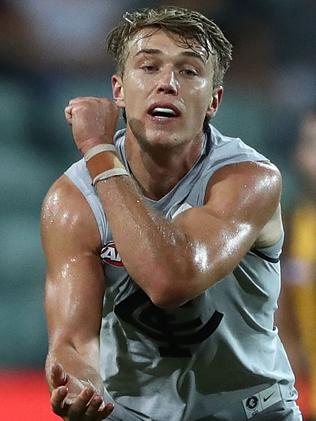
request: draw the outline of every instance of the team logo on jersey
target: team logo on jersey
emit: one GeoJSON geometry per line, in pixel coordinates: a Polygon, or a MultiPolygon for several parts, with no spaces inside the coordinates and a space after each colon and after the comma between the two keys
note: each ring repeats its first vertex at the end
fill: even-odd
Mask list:
{"type": "Polygon", "coordinates": [[[247,408],[252,409],[252,410],[256,408],[258,404],[259,400],[257,396],[256,397],[255,395],[247,399],[246,404],[247,408]]]}
{"type": "Polygon", "coordinates": [[[121,258],[117,250],[114,242],[110,241],[105,244],[101,250],[100,256],[103,262],[117,267],[122,267],[124,266],[121,258]]]}
{"type": "Polygon", "coordinates": [[[157,342],[159,352],[162,357],[179,358],[186,358],[191,357],[195,347],[205,341],[216,331],[222,320],[224,314],[215,310],[208,320],[202,321],[199,316],[181,321],[176,318],[182,313],[186,314],[193,304],[188,302],[173,312],[166,311],[154,305],[144,291],[137,290],[119,303],[114,306],[114,313],[125,322],[130,324],[137,330],[143,333],[150,338],[157,342]]]}
{"type": "Polygon", "coordinates": [[[282,398],[278,383],[275,384],[247,398],[242,400],[242,403],[248,420],[253,418],[256,415],[280,401],[282,400],[282,398]]]}

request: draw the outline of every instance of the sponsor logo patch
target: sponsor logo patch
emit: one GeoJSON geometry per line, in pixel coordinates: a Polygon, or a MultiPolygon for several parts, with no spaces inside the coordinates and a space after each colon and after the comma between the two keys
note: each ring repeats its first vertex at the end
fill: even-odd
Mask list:
{"type": "Polygon", "coordinates": [[[253,396],[249,398],[248,398],[246,402],[246,406],[248,409],[252,409],[252,410],[256,408],[258,404],[259,400],[257,396],[253,396]]]}
{"type": "Polygon", "coordinates": [[[249,397],[243,400],[242,402],[246,415],[247,419],[251,419],[252,417],[268,408],[278,402],[282,399],[280,391],[278,384],[274,384],[273,386],[269,387],[264,390],[249,397]]]}
{"type": "Polygon", "coordinates": [[[106,263],[116,267],[122,267],[124,266],[120,256],[113,241],[110,241],[105,244],[101,250],[100,256],[101,258],[103,263],[106,263]]]}

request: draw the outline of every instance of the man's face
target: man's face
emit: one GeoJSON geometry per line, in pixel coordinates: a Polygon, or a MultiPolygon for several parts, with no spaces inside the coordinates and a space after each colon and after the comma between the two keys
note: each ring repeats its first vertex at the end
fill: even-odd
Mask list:
{"type": "Polygon", "coordinates": [[[207,59],[205,50],[201,47],[197,47],[195,51],[183,44],[175,34],[152,28],[146,28],[137,33],[127,46],[128,55],[126,61],[123,77],[113,76],[113,92],[119,106],[125,107],[127,119],[127,127],[138,140],[147,144],[171,147],[185,143],[197,137],[202,131],[203,123],[206,115],[212,116],[216,112],[222,92],[221,88],[213,93],[213,60],[211,56],[207,59]]]}

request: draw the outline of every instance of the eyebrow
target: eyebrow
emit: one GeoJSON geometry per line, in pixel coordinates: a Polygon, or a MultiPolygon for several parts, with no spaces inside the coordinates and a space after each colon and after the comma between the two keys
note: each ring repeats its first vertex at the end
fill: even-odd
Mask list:
{"type": "MultiPolygon", "coordinates": [[[[202,54],[200,54],[194,51],[184,51],[179,54],[180,56],[189,57],[195,58],[199,60],[204,64],[206,62],[202,54]]],[[[163,54],[163,51],[158,49],[149,49],[145,48],[140,50],[135,54],[135,57],[142,54],[151,54],[156,55],[163,54]]]]}

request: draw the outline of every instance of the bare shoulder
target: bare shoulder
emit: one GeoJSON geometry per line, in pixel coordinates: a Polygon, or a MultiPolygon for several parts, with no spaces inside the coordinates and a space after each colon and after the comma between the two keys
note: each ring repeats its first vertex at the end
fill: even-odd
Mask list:
{"type": "Polygon", "coordinates": [[[269,162],[244,162],[242,163],[232,164],[225,166],[216,172],[211,178],[207,188],[205,200],[205,206],[210,208],[219,215],[223,215],[226,218],[234,218],[237,214],[239,222],[253,222],[258,226],[266,224],[275,213],[279,206],[282,187],[282,177],[277,167],[269,162]]]}
{"type": "MultiPolygon", "coordinates": [[[[227,165],[216,171],[209,181],[206,194],[205,204],[218,193],[222,195],[225,191],[225,197],[229,200],[234,197],[242,195],[245,196],[251,195],[251,197],[258,196],[262,196],[264,201],[268,197],[279,199],[282,187],[282,180],[280,172],[276,166],[268,162],[243,162],[241,163],[231,164],[227,165]]],[[[221,200],[225,199],[223,196],[221,200]]]]}
{"type": "Polygon", "coordinates": [[[214,173],[209,182],[208,187],[208,195],[213,187],[219,187],[225,183],[238,186],[242,183],[245,190],[251,189],[255,194],[258,190],[261,194],[263,190],[267,190],[272,193],[275,191],[278,195],[281,192],[282,180],[280,172],[276,166],[269,162],[246,162],[244,162],[226,165],[214,173]]]}
{"type": "Polygon", "coordinates": [[[73,247],[74,240],[78,239],[80,245],[98,249],[100,245],[100,237],[97,225],[91,209],[83,195],[67,176],[63,175],[51,186],[43,202],[41,214],[41,230],[44,246],[48,240],[62,240],[62,245],[66,246],[69,239],[73,247]]]}

